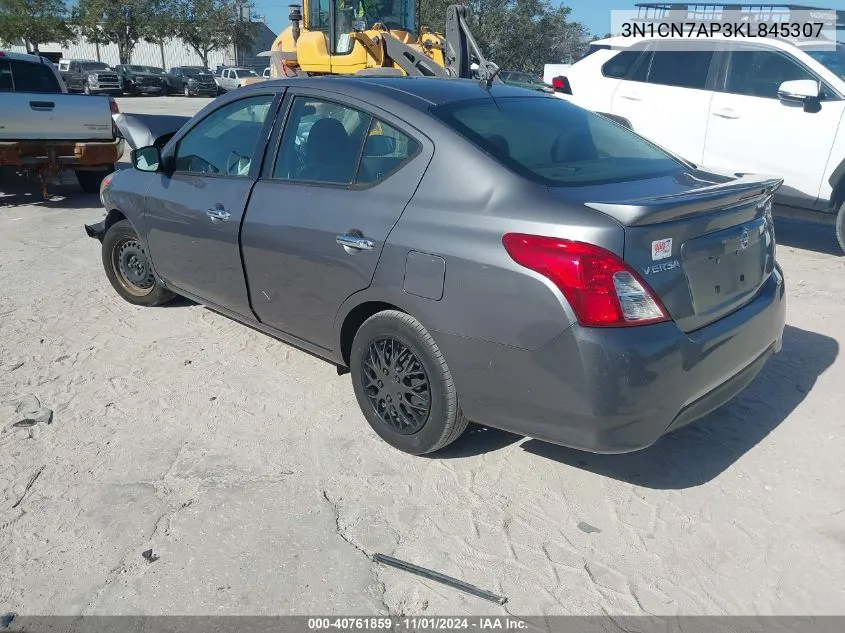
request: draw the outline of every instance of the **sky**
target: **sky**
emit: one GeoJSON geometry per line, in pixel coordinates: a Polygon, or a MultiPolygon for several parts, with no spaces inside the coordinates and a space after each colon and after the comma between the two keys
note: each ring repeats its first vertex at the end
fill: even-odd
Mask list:
{"type": "MultiPolygon", "coordinates": [[[[602,36],[611,29],[610,14],[611,10],[632,10],[637,2],[644,1],[656,2],[661,0],[569,0],[562,3],[572,8],[571,19],[585,24],[592,34],[602,36]]],[[[257,14],[265,16],[267,24],[274,32],[278,33],[288,25],[288,5],[294,0],[255,0],[257,14]]],[[[845,0],[792,0],[794,3],[825,8],[845,10],[845,0]]],[[[445,14],[443,18],[444,25],[428,25],[435,29],[442,29],[445,24],[445,14]]],[[[765,0],[747,0],[756,4],[764,4],[765,0]]],[[[771,0],[775,3],[789,3],[789,0],[771,0]]],[[[707,0],[696,0],[705,4],[707,0]]]]}

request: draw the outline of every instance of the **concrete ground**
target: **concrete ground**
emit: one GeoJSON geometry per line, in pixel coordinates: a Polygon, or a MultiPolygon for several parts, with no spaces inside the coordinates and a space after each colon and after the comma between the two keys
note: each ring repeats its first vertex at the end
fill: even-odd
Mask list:
{"type": "MultiPolygon", "coordinates": [[[[590,455],[478,426],[436,457],[412,457],[391,449],[370,430],[357,406],[348,376],[338,377],[333,367],[188,301],[157,309],[136,308],[120,300],[104,277],[98,243],[84,235],[83,224],[103,217],[98,198],[80,193],[71,176],[44,202],[36,185],[3,182],[0,205],[0,613],[39,614],[453,614],[845,614],[845,433],[843,423],[845,269],[830,228],[778,221],[779,254],[788,282],[789,317],[782,350],[747,390],[721,410],[638,453],[616,456],[590,455]],[[369,561],[375,551],[411,561],[507,596],[504,607],[369,561]],[[19,429],[14,405],[29,394],[53,411],[52,423],[19,429]],[[152,548],[152,563],[141,555],[152,548]]],[[[207,99],[144,98],[119,100],[123,111],[192,112],[207,99]]]]}

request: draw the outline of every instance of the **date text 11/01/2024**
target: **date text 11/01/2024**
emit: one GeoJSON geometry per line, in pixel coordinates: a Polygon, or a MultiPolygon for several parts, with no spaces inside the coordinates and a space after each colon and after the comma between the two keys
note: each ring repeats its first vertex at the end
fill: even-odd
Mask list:
{"type": "Polygon", "coordinates": [[[337,617],[335,618],[308,618],[308,629],[312,631],[325,630],[355,631],[374,630],[406,631],[437,630],[518,630],[526,629],[529,624],[517,618],[499,617],[404,617],[400,618],[382,617],[337,617]]]}
{"type": "Polygon", "coordinates": [[[778,22],[770,23],[764,22],[753,24],[746,22],[642,22],[623,22],[620,33],[622,37],[652,37],[667,38],[674,37],[689,38],[721,36],[740,39],[773,38],[819,38],[825,28],[830,28],[823,22],[778,22]]]}

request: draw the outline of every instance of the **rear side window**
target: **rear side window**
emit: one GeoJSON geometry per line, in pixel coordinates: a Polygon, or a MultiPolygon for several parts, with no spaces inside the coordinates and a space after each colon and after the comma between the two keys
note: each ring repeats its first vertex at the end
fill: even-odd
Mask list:
{"type": "Polygon", "coordinates": [[[461,101],[433,108],[431,113],[507,167],[530,180],[549,186],[569,186],[603,184],[655,177],[680,172],[682,164],[659,148],[625,128],[601,116],[575,106],[561,99],[545,97],[509,97],[461,101]]]}
{"type": "Polygon", "coordinates": [[[602,73],[605,77],[622,79],[626,77],[642,52],[638,50],[625,50],[615,55],[602,66],[602,73]]]}
{"type": "Polygon", "coordinates": [[[15,60],[0,60],[0,92],[56,93],[61,93],[61,87],[52,70],[46,65],[15,60]]]}
{"type": "Polygon", "coordinates": [[[713,57],[713,51],[699,50],[657,50],[653,54],[647,79],[648,83],[686,88],[705,89],[711,61],[713,57]]]}

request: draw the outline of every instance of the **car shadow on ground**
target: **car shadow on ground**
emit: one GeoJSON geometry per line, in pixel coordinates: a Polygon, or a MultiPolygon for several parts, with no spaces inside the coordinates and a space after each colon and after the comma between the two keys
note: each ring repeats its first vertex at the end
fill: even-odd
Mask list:
{"type": "Polygon", "coordinates": [[[0,210],[7,210],[17,207],[28,205],[42,207],[46,209],[57,209],[74,210],[83,208],[100,207],[101,205],[98,195],[84,193],[78,185],[74,175],[65,175],[59,180],[48,180],[47,188],[48,198],[44,199],[40,182],[36,179],[28,179],[21,177],[4,177],[0,182],[0,210]]]}
{"type": "Polygon", "coordinates": [[[525,451],[550,460],[644,487],[658,489],[683,489],[703,484],[715,478],[760,442],[792,413],[812,389],[817,379],[837,359],[839,348],[837,341],[829,337],[787,325],[785,329],[782,352],[771,358],[748,388],[727,404],[697,422],[665,436],[649,448],[634,453],[610,455],[588,453],[530,439],[521,445],[525,451]]]}
{"type": "Polygon", "coordinates": [[[776,216],[775,223],[776,240],[778,247],[788,247],[802,249],[839,257],[845,256],[837,240],[834,225],[830,224],[823,224],[776,216]]]}

